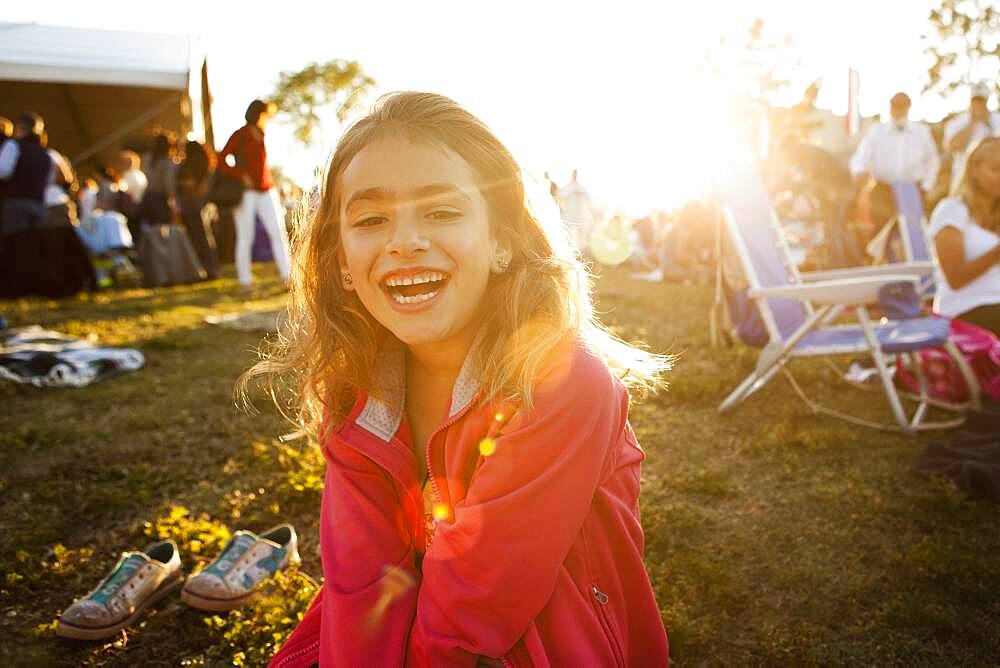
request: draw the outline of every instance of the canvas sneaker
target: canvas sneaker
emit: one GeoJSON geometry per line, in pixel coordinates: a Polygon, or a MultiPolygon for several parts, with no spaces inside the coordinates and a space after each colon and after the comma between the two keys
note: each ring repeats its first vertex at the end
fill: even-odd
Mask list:
{"type": "Polygon", "coordinates": [[[111,571],[94,590],[67,608],[61,615],[56,628],[57,635],[68,638],[83,640],[95,640],[111,637],[137,620],[146,608],[180,587],[183,582],[183,574],[177,546],[172,540],[152,544],[144,550],[124,553],[111,571]]]}
{"type": "Polygon", "coordinates": [[[288,524],[281,524],[259,536],[247,530],[238,530],[227,543],[218,557],[203,570],[189,577],[182,590],[181,597],[184,602],[197,609],[216,612],[229,610],[242,606],[254,598],[260,585],[277,571],[301,563],[297,548],[297,538],[294,528],[288,524]]]}

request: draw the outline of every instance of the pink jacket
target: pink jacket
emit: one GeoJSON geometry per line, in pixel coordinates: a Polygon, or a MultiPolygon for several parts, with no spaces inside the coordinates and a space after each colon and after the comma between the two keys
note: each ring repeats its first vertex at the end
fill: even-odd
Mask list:
{"type": "Polygon", "coordinates": [[[577,343],[538,383],[531,412],[475,402],[479,387],[467,362],[455,384],[448,416],[428,440],[427,464],[442,514],[430,546],[421,560],[415,547],[425,544],[424,507],[403,406],[403,350],[382,357],[376,375],[377,394],[363,394],[323,447],[328,462],[322,506],[320,536],[325,583],[304,618],[270,663],[271,668],[307,666],[475,666],[478,656],[498,658],[507,666],[662,666],[668,663],[667,638],[642,559],[643,536],[638,517],[639,470],[644,455],[627,420],[628,393],[600,359],[577,343]],[[483,457],[479,443],[492,437],[496,451],[483,457]]]}

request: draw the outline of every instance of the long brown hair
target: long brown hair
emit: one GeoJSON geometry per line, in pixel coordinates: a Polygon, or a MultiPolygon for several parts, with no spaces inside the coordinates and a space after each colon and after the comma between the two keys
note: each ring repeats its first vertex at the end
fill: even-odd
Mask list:
{"type": "Polygon", "coordinates": [[[1000,150],[1000,137],[989,136],[982,139],[969,151],[962,176],[955,189],[955,194],[962,198],[967,207],[972,218],[977,224],[996,233],[1000,233],[1000,199],[983,192],[974,176],[973,172],[991,150],[1000,150]]]}
{"type": "Polygon", "coordinates": [[[540,221],[527,202],[522,172],[512,155],[482,122],[449,98],[431,93],[401,92],[379,98],[371,113],[357,122],[342,136],[325,172],[318,206],[309,224],[298,227],[293,236],[295,251],[287,324],[257,364],[243,376],[241,388],[252,378],[262,376],[276,405],[297,425],[315,435],[324,416],[331,426],[344,416],[358,390],[372,391],[371,375],[380,346],[392,335],[369,314],[354,292],[344,290],[339,279],[340,217],[339,176],[362,149],[382,137],[396,136],[449,149],[467,162],[474,172],[487,206],[493,234],[509,243],[513,253],[507,272],[491,276],[486,297],[489,305],[476,361],[482,383],[481,401],[505,398],[530,407],[533,386],[550,353],[570,338],[579,338],[601,357],[630,387],[657,388],[670,359],[644,351],[616,339],[596,321],[590,299],[590,276],[562,239],[560,221],[540,221]]]}

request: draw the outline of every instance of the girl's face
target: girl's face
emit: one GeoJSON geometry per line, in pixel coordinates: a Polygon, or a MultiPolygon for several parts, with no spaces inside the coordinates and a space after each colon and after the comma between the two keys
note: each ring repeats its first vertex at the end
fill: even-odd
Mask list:
{"type": "Polygon", "coordinates": [[[352,281],[348,284],[341,275],[332,279],[344,281],[344,288],[354,290],[369,313],[407,346],[437,347],[450,344],[469,345],[479,325],[491,266],[497,247],[490,230],[487,204],[480,192],[471,168],[461,157],[445,148],[391,137],[376,141],[359,152],[343,171],[338,182],[342,270],[350,273],[352,281]]]}
{"type": "Polygon", "coordinates": [[[987,195],[994,198],[1000,198],[1000,141],[994,141],[991,146],[985,147],[974,168],[972,176],[977,186],[987,195]]]}

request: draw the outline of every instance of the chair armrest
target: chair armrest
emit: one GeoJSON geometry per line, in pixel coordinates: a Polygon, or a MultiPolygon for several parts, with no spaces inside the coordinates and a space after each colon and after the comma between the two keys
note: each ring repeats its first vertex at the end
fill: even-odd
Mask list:
{"type": "Polygon", "coordinates": [[[928,276],[934,274],[934,263],[930,261],[915,261],[885,265],[854,267],[830,270],[800,273],[800,280],[804,283],[811,283],[819,281],[838,280],[850,278],[863,278],[872,276],[891,275],[907,275],[921,277],[928,276]]]}
{"type": "Polygon", "coordinates": [[[754,289],[749,290],[750,297],[776,297],[803,300],[825,305],[877,304],[879,289],[889,284],[902,282],[912,284],[915,290],[919,287],[919,278],[912,275],[891,274],[859,278],[850,278],[833,281],[820,281],[809,283],[754,289]]]}

